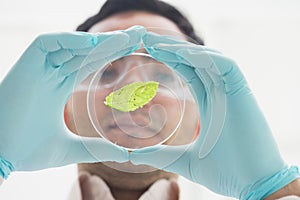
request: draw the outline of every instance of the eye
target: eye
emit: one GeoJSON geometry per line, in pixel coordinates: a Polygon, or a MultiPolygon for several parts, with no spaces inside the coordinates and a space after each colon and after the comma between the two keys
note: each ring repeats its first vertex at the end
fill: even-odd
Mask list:
{"type": "Polygon", "coordinates": [[[174,82],[174,76],[173,78],[172,74],[163,72],[158,72],[155,76],[155,80],[161,83],[170,83],[174,82]]]}
{"type": "Polygon", "coordinates": [[[113,69],[109,68],[105,70],[102,74],[100,79],[100,83],[105,85],[108,84],[113,83],[118,78],[119,74],[117,70],[115,69],[113,69]]]}

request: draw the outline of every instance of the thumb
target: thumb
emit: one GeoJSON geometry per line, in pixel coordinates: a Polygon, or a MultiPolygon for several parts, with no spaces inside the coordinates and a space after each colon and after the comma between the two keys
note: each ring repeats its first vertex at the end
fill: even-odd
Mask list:
{"type": "Polygon", "coordinates": [[[189,174],[189,149],[190,145],[174,146],[163,145],[159,145],[157,146],[149,147],[137,150],[135,150],[129,154],[129,157],[130,161],[134,164],[144,164],[148,165],[167,171],[179,174],[185,176],[189,174]]]}
{"type": "Polygon", "coordinates": [[[128,161],[128,151],[105,140],[101,138],[89,137],[83,137],[76,135],[72,134],[70,137],[70,142],[71,142],[69,151],[64,161],[66,164],[75,163],[90,163],[108,161],[124,162],[128,161]]]}
{"type": "Polygon", "coordinates": [[[199,52],[198,48],[191,48],[189,49],[183,49],[177,52],[179,57],[188,58],[188,62],[195,66],[199,74],[201,74],[203,70],[200,69],[205,69],[205,71],[209,76],[210,81],[206,82],[212,82],[214,85],[223,84],[226,86],[224,88],[226,93],[232,94],[236,93],[240,91],[244,91],[247,84],[246,80],[242,72],[235,61],[229,58],[228,58],[221,54],[215,52],[205,51],[199,52]]]}

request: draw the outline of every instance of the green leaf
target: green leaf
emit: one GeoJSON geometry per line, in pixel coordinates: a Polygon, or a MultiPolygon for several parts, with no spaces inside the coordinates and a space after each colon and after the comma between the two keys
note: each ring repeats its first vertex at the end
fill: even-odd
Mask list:
{"type": "Polygon", "coordinates": [[[123,87],[109,94],[106,98],[104,104],[110,107],[118,110],[124,112],[134,111],[139,108],[141,108],[148,103],[155,97],[158,87],[159,83],[154,81],[150,81],[148,82],[134,82],[123,87]]]}

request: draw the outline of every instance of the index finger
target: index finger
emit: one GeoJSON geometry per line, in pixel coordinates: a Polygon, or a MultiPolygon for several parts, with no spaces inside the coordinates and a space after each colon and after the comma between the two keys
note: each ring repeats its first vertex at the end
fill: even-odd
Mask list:
{"type": "Polygon", "coordinates": [[[64,49],[80,49],[97,46],[96,45],[98,44],[98,39],[96,35],[90,33],[84,32],[64,32],[60,33],[53,33],[43,34],[37,37],[36,41],[41,49],[46,52],[51,52],[56,51],[63,48],[64,49]]]}
{"type": "Polygon", "coordinates": [[[140,149],[132,151],[129,155],[129,160],[134,164],[145,164],[156,168],[175,173],[179,174],[188,178],[189,174],[189,157],[190,159],[189,152],[189,147],[191,147],[191,143],[187,145],[176,146],[160,145],[154,146],[140,149]]]}
{"type": "MultiPolygon", "coordinates": [[[[217,53],[221,53],[220,52],[216,50],[203,45],[199,45],[194,43],[192,43],[181,38],[179,38],[175,36],[160,35],[155,33],[149,32],[147,32],[143,37],[143,43],[144,43],[146,48],[151,48],[157,45],[164,45],[168,46],[171,45],[175,45],[180,47],[182,44],[183,48],[185,45],[197,47],[197,48],[202,50],[203,51],[208,51],[217,53]]],[[[174,54],[176,50],[179,50],[178,48],[176,49],[175,48],[173,52],[174,54]]]]}

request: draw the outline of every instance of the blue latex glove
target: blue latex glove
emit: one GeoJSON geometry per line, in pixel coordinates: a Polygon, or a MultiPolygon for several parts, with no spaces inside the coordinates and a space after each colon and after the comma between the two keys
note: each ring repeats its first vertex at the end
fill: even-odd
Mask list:
{"type": "Polygon", "coordinates": [[[30,171],[82,162],[95,162],[111,160],[121,162],[128,160],[128,154],[126,150],[117,147],[99,138],[80,137],[70,132],[66,126],[63,118],[65,104],[72,93],[74,87],[105,63],[131,53],[140,47],[142,36],[145,32],[144,27],[133,27],[128,30],[94,34],[81,32],[69,33],[55,33],[42,35],[36,38],[13,67],[1,83],[0,88],[0,176],[7,178],[11,171],[30,171]]]}
{"type": "Polygon", "coordinates": [[[203,185],[216,193],[241,199],[262,199],[299,177],[298,167],[288,167],[282,159],[269,127],[242,73],[235,62],[216,51],[199,45],[174,40],[164,36],[159,36],[148,32],[143,39],[147,51],[156,59],[168,65],[183,77],[194,93],[199,107],[201,125],[199,137],[192,144],[183,146],[156,146],[134,151],[130,155],[130,160],[136,164],[147,164],[161,169],[179,174],[192,181],[203,185]]]}

